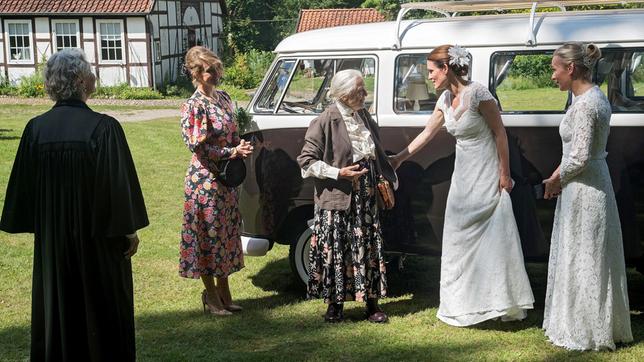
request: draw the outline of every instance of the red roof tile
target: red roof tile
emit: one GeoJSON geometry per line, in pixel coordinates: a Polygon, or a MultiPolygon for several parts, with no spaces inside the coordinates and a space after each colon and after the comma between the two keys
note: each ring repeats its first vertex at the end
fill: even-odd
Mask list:
{"type": "Polygon", "coordinates": [[[385,17],[375,9],[369,8],[361,8],[357,9],[301,9],[297,27],[297,32],[301,32],[311,30],[322,28],[346,25],[377,22],[386,21],[385,17]]]}
{"type": "Polygon", "coordinates": [[[0,0],[0,14],[48,14],[59,13],[64,14],[68,13],[85,14],[105,14],[148,13],[151,11],[155,0],[0,0]]]}

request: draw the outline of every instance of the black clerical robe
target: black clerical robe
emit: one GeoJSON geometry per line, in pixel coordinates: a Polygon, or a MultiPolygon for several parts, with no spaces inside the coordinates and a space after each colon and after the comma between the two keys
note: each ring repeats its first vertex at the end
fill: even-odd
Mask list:
{"type": "Polygon", "coordinates": [[[112,117],[94,112],[80,100],[59,101],[50,111],[29,121],[22,136],[7,188],[0,229],[12,233],[35,233],[33,272],[31,354],[31,360],[123,361],[135,359],[133,292],[131,263],[123,254],[130,244],[125,236],[149,224],[142,194],[132,158],[121,125],[112,117]]]}

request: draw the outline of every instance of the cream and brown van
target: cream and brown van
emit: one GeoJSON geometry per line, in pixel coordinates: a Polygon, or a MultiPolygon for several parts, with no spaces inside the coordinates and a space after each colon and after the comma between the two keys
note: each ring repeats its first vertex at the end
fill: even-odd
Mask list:
{"type": "MultiPolygon", "coordinates": [[[[498,100],[509,139],[512,177],[517,183],[511,194],[526,260],[546,260],[556,202],[540,198],[538,185],[559,165],[562,150],[558,128],[572,95],[559,91],[549,79],[549,63],[552,52],[566,41],[593,42],[602,48],[603,57],[594,68],[593,79],[607,95],[613,108],[607,158],[620,213],[627,264],[641,264],[644,244],[644,61],[644,9],[585,11],[566,11],[565,6],[592,1],[559,1],[556,11],[544,12],[537,11],[544,2],[506,1],[461,1],[404,4],[397,21],[330,28],[295,34],[283,40],[275,49],[276,59],[249,106],[253,116],[253,123],[243,137],[256,143],[256,151],[247,162],[249,174],[241,188],[240,205],[243,217],[243,241],[247,255],[263,255],[276,243],[289,245],[292,269],[303,282],[307,279],[308,249],[313,211],[313,186],[311,181],[302,179],[295,158],[300,152],[307,126],[330,102],[327,93],[332,76],[342,69],[358,69],[364,74],[369,93],[367,107],[379,124],[386,151],[395,153],[407,145],[423,128],[439,95],[427,79],[426,56],[434,47],[443,44],[457,44],[471,51],[469,79],[485,84],[498,100]],[[410,9],[430,10],[446,16],[428,20],[402,20],[410,9]],[[497,15],[470,15],[471,11],[514,9],[529,7],[526,13],[497,15]]],[[[385,250],[396,255],[440,255],[444,211],[453,168],[455,139],[443,130],[428,146],[399,168],[400,187],[396,193],[396,208],[383,213],[385,250]]],[[[616,1],[594,1],[603,4],[616,1]]]]}

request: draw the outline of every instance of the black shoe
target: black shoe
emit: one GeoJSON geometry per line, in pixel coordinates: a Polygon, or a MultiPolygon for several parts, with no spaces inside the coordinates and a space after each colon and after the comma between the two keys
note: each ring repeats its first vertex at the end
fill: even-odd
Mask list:
{"type": "Polygon", "coordinates": [[[384,311],[378,306],[378,299],[367,299],[367,321],[374,323],[385,323],[388,321],[388,317],[384,311]]]}
{"type": "Polygon", "coordinates": [[[331,323],[335,323],[343,321],[344,318],[343,313],[343,304],[337,303],[330,303],[328,306],[327,311],[324,317],[325,322],[331,323]]]}

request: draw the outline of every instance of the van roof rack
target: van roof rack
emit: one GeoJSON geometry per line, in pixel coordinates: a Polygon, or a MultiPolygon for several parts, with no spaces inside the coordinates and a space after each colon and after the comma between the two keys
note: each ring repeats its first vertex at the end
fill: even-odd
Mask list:
{"type": "Polygon", "coordinates": [[[400,34],[400,28],[403,17],[411,10],[423,10],[435,12],[447,17],[454,17],[462,13],[466,13],[486,11],[499,11],[512,10],[531,9],[528,39],[526,41],[526,45],[531,46],[536,46],[536,30],[534,27],[534,19],[537,7],[558,8],[565,13],[567,6],[602,5],[644,3],[644,0],[565,0],[559,1],[545,0],[535,0],[531,1],[519,0],[465,0],[463,1],[412,2],[402,4],[396,20],[396,37],[393,49],[400,49],[402,38],[400,34]]]}

